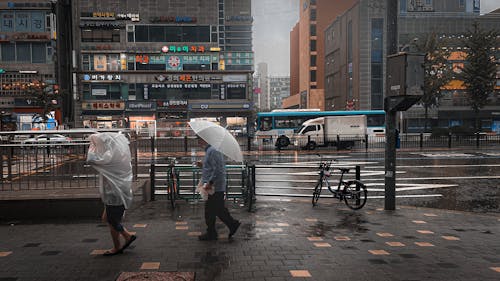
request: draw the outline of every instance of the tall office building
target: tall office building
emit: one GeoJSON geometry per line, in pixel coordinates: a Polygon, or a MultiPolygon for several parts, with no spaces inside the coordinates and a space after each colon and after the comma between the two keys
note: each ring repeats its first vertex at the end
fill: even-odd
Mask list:
{"type": "Polygon", "coordinates": [[[259,111],[269,111],[270,109],[269,83],[268,63],[259,63],[257,66],[256,78],[257,78],[258,91],[256,93],[258,105],[257,103],[256,105],[259,111]]]}
{"type": "Polygon", "coordinates": [[[325,45],[324,30],[336,17],[351,7],[357,1],[351,0],[334,1],[326,0],[300,0],[300,14],[299,21],[292,30],[290,34],[290,64],[291,96],[283,101],[283,108],[314,108],[325,109],[324,98],[324,69],[325,45]]]}
{"type": "Polygon", "coordinates": [[[270,110],[278,109],[282,109],[282,104],[284,99],[288,98],[290,95],[290,76],[269,76],[269,88],[270,106],[270,110]]]}
{"type": "Polygon", "coordinates": [[[157,0],[110,0],[106,1],[90,0],[78,0],[73,11],[75,21],[74,30],[74,44],[77,57],[77,67],[74,73],[75,92],[78,100],[75,109],[81,125],[89,127],[123,127],[140,128],[185,126],[189,118],[212,117],[224,124],[230,117],[250,117],[253,109],[252,94],[252,81],[253,65],[251,0],[197,0],[193,1],[157,0]]]}

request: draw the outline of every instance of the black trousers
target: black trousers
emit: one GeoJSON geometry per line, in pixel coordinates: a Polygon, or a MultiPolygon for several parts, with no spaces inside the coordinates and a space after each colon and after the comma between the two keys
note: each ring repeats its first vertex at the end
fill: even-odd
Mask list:
{"type": "Polygon", "coordinates": [[[237,222],[230,214],[227,208],[225,207],[224,192],[215,192],[213,195],[209,195],[208,199],[205,203],[205,220],[207,227],[207,234],[216,236],[217,234],[215,227],[216,217],[218,217],[226,226],[230,228],[236,224],[237,222]]]}

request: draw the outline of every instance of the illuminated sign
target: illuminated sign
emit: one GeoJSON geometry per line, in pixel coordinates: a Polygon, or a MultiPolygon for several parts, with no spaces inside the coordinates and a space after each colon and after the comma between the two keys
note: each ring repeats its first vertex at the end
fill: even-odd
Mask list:
{"type": "Polygon", "coordinates": [[[83,102],[82,105],[82,109],[85,110],[124,110],[125,106],[124,102],[83,102]]]}
{"type": "Polygon", "coordinates": [[[188,103],[188,101],[186,100],[158,100],[157,103],[157,109],[174,109],[178,110],[180,109],[184,110],[187,109],[188,103]]]}
{"type": "Polygon", "coordinates": [[[121,79],[121,75],[119,74],[106,74],[108,75],[100,74],[86,74],[83,76],[83,80],[86,81],[120,81],[121,79]]]}
{"type": "Polygon", "coordinates": [[[105,19],[110,20],[108,19],[123,20],[130,20],[134,22],[136,22],[140,21],[140,18],[139,13],[125,13],[105,12],[81,12],[80,16],[82,17],[80,18],[93,19],[105,19]]]}
{"type": "Polygon", "coordinates": [[[147,111],[152,111],[156,110],[156,104],[151,102],[146,102],[132,101],[128,101],[127,104],[127,110],[147,111]]]}
{"type": "Polygon", "coordinates": [[[196,83],[190,84],[184,84],[180,83],[178,84],[151,84],[151,88],[154,89],[160,88],[173,89],[209,89],[211,88],[211,84],[194,84],[196,83]]]}
{"type": "Polygon", "coordinates": [[[165,81],[172,82],[183,82],[187,81],[192,82],[190,81],[197,82],[220,81],[221,81],[223,76],[219,75],[213,75],[193,74],[171,74],[173,75],[168,75],[164,76],[165,80],[165,81]]]}
{"type": "Polygon", "coordinates": [[[163,46],[161,50],[161,51],[165,53],[170,52],[178,53],[182,52],[187,53],[203,53],[206,51],[206,47],[204,46],[190,46],[186,45],[180,46],[170,45],[172,46],[163,46]]]}
{"type": "Polygon", "coordinates": [[[184,16],[162,16],[160,17],[151,17],[150,20],[153,23],[195,23],[197,22],[197,18],[196,17],[184,16]]]}

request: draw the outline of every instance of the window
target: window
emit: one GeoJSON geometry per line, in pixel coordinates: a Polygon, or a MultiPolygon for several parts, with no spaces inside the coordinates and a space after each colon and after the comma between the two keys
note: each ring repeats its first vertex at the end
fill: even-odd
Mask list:
{"type": "Polygon", "coordinates": [[[47,59],[46,55],[47,55],[46,43],[33,43],[32,46],[32,63],[46,63],[47,59]]]}
{"type": "MultiPolygon", "coordinates": [[[[135,42],[206,42],[211,42],[211,30],[210,26],[191,26],[149,25],[135,25],[135,42]]],[[[129,33],[128,38],[129,42],[134,42],[134,37],[129,33]]]]}
{"type": "Polygon", "coordinates": [[[315,40],[311,40],[310,43],[310,51],[312,52],[317,51],[317,41],[315,40]]]}
{"type": "Polygon", "coordinates": [[[15,55],[15,44],[3,43],[5,44],[1,44],[1,57],[3,62],[7,62],[11,61],[12,62],[16,60],[15,55]]]}
{"type": "Polygon", "coordinates": [[[316,21],[317,17],[317,10],[315,9],[311,9],[310,12],[310,20],[312,21],[316,21]]]}
{"type": "Polygon", "coordinates": [[[311,26],[310,24],[310,36],[315,36],[317,35],[316,30],[316,25],[312,24],[311,26]]]}
{"type": "Polygon", "coordinates": [[[310,73],[310,82],[317,82],[316,71],[317,70],[311,70],[310,73]]]}
{"type": "Polygon", "coordinates": [[[315,55],[311,55],[310,58],[310,66],[312,67],[316,67],[317,65],[317,56],[315,55]]]}
{"type": "Polygon", "coordinates": [[[81,38],[82,42],[120,42],[120,30],[118,29],[109,29],[105,30],[101,29],[99,30],[95,29],[82,29],[81,34],[81,38]]]}
{"type": "Polygon", "coordinates": [[[308,132],[315,131],[316,131],[316,125],[311,125],[309,126],[302,132],[303,134],[308,132]]]}

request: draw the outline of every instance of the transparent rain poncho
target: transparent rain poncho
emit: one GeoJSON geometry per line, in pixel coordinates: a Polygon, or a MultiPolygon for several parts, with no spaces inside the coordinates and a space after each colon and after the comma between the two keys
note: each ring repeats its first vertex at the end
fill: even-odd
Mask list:
{"type": "Polygon", "coordinates": [[[87,157],[87,162],[100,173],[100,183],[99,187],[103,203],[107,205],[117,206],[122,205],[127,209],[131,204],[133,195],[131,190],[132,178],[131,156],[128,139],[123,134],[117,133],[99,133],[89,136],[90,144],[87,157]]]}

